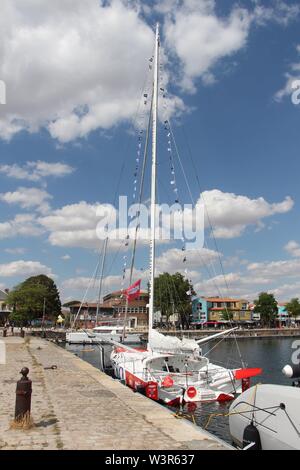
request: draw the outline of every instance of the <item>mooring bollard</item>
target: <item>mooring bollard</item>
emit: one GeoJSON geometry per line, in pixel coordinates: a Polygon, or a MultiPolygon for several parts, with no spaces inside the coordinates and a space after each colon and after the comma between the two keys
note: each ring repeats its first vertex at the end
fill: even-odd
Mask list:
{"type": "Polygon", "coordinates": [[[32,381],[27,377],[30,370],[26,367],[21,369],[22,378],[17,382],[16,393],[15,416],[15,421],[21,421],[24,419],[30,419],[31,403],[32,385],[32,381]]]}

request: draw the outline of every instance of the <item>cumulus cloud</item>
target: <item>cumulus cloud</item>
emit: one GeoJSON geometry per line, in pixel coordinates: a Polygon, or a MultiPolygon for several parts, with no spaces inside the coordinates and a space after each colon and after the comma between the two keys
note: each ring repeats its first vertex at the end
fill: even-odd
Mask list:
{"type": "MultiPolygon", "coordinates": [[[[136,113],[138,98],[148,64],[148,59],[152,55],[154,40],[154,31],[140,18],[138,8],[132,3],[125,4],[119,0],[106,1],[90,0],[54,0],[50,2],[44,2],[40,0],[2,0],[1,7],[2,13],[0,21],[0,76],[7,84],[7,105],[1,108],[0,137],[8,139],[21,130],[35,132],[42,127],[47,128],[52,137],[64,142],[87,136],[91,132],[98,129],[107,129],[125,120],[131,119],[136,113]]],[[[181,106],[182,100],[176,101],[181,106]]]]}
{"type": "Polygon", "coordinates": [[[300,76],[300,43],[296,48],[299,58],[299,62],[295,62],[290,65],[290,70],[285,73],[285,83],[283,87],[275,93],[275,100],[281,101],[287,96],[291,96],[295,91],[296,95],[296,99],[299,98],[300,76]]]}
{"type": "Polygon", "coordinates": [[[249,264],[247,268],[249,273],[253,276],[257,276],[270,279],[274,279],[277,277],[291,277],[298,276],[300,271],[300,259],[294,259],[292,260],[284,260],[267,262],[263,262],[253,263],[249,264]]]}
{"type": "MultiPolygon", "coordinates": [[[[164,33],[170,53],[167,62],[173,82],[178,84],[178,60],[182,71],[181,84],[187,91],[194,91],[197,78],[201,77],[205,83],[214,83],[213,68],[220,60],[231,56],[246,46],[251,26],[255,24],[263,25],[271,21],[286,24],[298,14],[298,7],[279,0],[275,1],[267,8],[256,1],[252,7],[244,8],[234,5],[227,15],[219,16],[214,0],[189,0],[159,1],[149,6],[146,1],[107,0],[54,0],[47,2],[40,0],[2,0],[0,24],[0,75],[7,85],[7,104],[1,108],[0,137],[8,140],[21,131],[35,132],[45,127],[53,137],[63,143],[88,136],[92,131],[110,128],[122,122],[131,120],[136,113],[138,95],[144,81],[147,62],[153,51],[154,35],[152,27],[153,9],[163,15],[164,33]]],[[[180,98],[171,96],[170,113],[181,112],[186,108],[180,98]]]]}
{"type": "Polygon", "coordinates": [[[20,260],[9,263],[5,264],[0,264],[0,277],[11,277],[26,276],[42,274],[53,276],[51,269],[37,261],[28,261],[20,260]]]}
{"type": "MultiPolygon", "coordinates": [[[[0,223],[0,239],[11,238],[19,236],[30,237],[34,237],[39,236],[45,231],[37,222],[35,215],[31,214],[18,214],[12,220],[0,223]]],[[[16,249],[8,249],[5,251],[12,254],[16,254],[16,249]]]]}
{"type": "Polygon", "coordinates": [[[62,260],[67,261],[71,259],[71,256],[66,254],[67,255],[63,255],[61,258],[62,260]]]}
{"type": "Polygon", "coordinates": [[[164,31],[166,35],[167,41],[169,46],[179,58],[183,68],[182,85],[185,90],[191,91],[195,91],[195,78],[204,77],[221,58],[231,55],[240,49],[245,46],[247,39],[251,22],[249,11],[235,6],[228,17],[222,18],[217,16],[215,10],[215,2],[204,0],[196,1],[184,0],[180,7],[174,8],[167,18],[164,31]]]}
{"type": "MultiPolygon", "coordinates": [[[[216,238],[232,238],[240,236],[244,231],[248,225],[256,225],[261,223],[262,219],[277,214],[282,214],[288,212],[293,208],[294,202],[288,195],[282,202],[276,203],[269,203],[262,197],[255,199],[251,199],[246,196],[241,195],[237,195],[233,193],[225,193],[216,189],[209,191],[202,192],[202,198],[206,206],[208,214],[214,230],[214,234],[216,238]]],[[[205,225],[208,226],[208,220],[205,225]]]]}
{"type": "Polygon", "coordinates": [[[271,22],[277,23],[285,26],[300,14],[300,6],[295,3],[290,4],[280,0],[273,0],[267,7],[256,0],[252,7],[245,8],[235,3],[227,15],[218,15],[217,10],[217,3],[213,0],[179,0],[175,1],[165,0],[156,2],[156,10],[166,16],[164,31],[170,51],[179,58],[182,69],[181,85],[186,91],[195,92],[197,79],[201,77],[203,84],[211,84],[215,82],[214,69],[221,59],[228,58],[246,46],[251,28],[255,25],[264,26],[271,22]]]}
{"type": "Polygon", "coordinates": [[[50,207],[47,200],[52,199],[52,196],[44,190],[36,188],[31,188],[19,187],[16,191],[12,192],[0,193],[0,200],[9,204],[22,206],[20,208],[26,209],[30,209],[34,208],[43,213],[49,211],[50,207]]]}
{"type": "Polygon", "coordinates": [[[208,265],[212,262],[218,259],[219,255],[218,253],[210,249],[204,248],[197,250],[188,250],[183,252],[181,249],[173,248],[162,253],[156,260],[156,269],[158,273],[168,272],[173,273],[178,271],[184,274],[186,268],[190,278],[191,277],[199,277],[199,273],[196,271],[208,265]],[[186,262],[182,261],[186,258],[186,262]]]}
{"type": "Polygon", "coordinates": [[[75,170],[70,166],[61,162],[51,163],[39,160],[34,162],[27,161],[25,165],[21,166],[16,164],[8,165],[0,165],[0,173],[4,174],[8,177],[13,178],[20,180],[26,180],[36,182],[38,182],[47,177],[62,177],[70,174],[75,170]]]}
{"type": "Polygon", "coordinates": [[[284,248],[291,256],[296,257],[300,257],[300,244],[295,241],[292,240],[287,243],[284,248]]]}

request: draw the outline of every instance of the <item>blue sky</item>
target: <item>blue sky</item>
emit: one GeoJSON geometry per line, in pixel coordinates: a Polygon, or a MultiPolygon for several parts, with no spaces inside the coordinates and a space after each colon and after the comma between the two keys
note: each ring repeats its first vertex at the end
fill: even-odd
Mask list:
{"type": "MultiPolygon", "coordinates": [[[[131,123],[137,113],[138,106],[153,47],[155,20],[160,21],[168,95],[168,113],[193,196],[196,201],[201,196],[191,157],[195,165],[210,217],[214,225],[217,247],[207,230],[204,253],[187,253],[187,263],[183,263],[180,243],[158,245],[157,271],[187,271],[199,294],[245,296],[252,300],[261,290],[272,291],[281,301],[300,295],[299,176],[299,137],[300,107],[291,102],[291,82],[300,77],[300,7],[294,2],[274,1],[214,2],[210,0],[193,1],[121,2],[73,1],[71,15],[69,0],[53,1],[50,5],[30,0],[5,0],[0,22],[5,21],[5,28],[0,29],[0,80],[6,81],[7,103],[0,106],[0,286],[10,288],[30,275],[42,272],[54,276],[64,300],[82,298],[96,265],[101,244],[95,237],[97,204],[113,203],[117,189],[119,194],[132,195],[138,131],[131,123]],[[229,287],[227,291],[219,262],[218,247],[229,287]]],[[[160,125],[158,161],[159,202],[174,202],[164,128],[160,125]]],[[[130,256],[123,247],[117,256],[115,247],[111,247],[107,262],[105,291],[120,287],[125,255],[130,256]]],[[[148,250],[141,246],[138,252],[135,275],[147,280],[148,250]]],[[[189,203],[188,194],[177,162],[176,174],[181,201],[189,203]]],[[[87,298],[94,299],[95,291],[91,288],[87,298]]],[[[149,171],[145,199],[149,194],[149,171]]]]}

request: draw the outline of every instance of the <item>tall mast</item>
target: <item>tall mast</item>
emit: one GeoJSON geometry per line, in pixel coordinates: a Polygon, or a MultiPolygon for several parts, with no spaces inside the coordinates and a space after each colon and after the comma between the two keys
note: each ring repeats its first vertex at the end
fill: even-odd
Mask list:
{"type": "Polygon", "coordinates": [[[102,262],[100,278],[99,283],[98,298],[97,302],[96,321],[96,326],[98,325],[98,321],[100,306],[102,292],[102,288],[104,271],[106,255],[108,241],[108,237],[107,237],[104,242],[103,251],[102,262]]]}
{"type": "Polygon", "coordinates": [[[157,125],[158,103],[158,88],[159,66],[159,50],[160,46],[159,31],[159,23],[156,26],[155,53],[154,62],[153,97],[152,108],[152,161],[151,184],[151,229],[150,252],[150,268],[149,301],[149,334],[153,326],[154,302],[154,289],[155,267],[155,246],[156,224],[156,180],[157,158],[157,125]]]}

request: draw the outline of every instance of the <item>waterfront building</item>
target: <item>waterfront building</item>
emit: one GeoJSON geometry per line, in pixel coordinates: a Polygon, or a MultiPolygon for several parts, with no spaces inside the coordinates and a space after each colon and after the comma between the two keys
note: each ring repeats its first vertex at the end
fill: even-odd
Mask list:
{"type": "MultiPolygon", "coordinates": [[[[126,298],[122,291],[116,291],[103,296],[103,302],[99,306],[98,324],[109,324],[109,322],[114,325],[117,319],[121,324],[124,319],[126,308],[126,298]]],[[[148,325],[148,308],[149,296],[147,291],[141,291],[138,298],[129,302],[127,313],[127,325],[134,328],[139,327],[143,327],[148,325]]],[[[96,326],[97,303],[86,302],[81,305],[81,302],[75,301],[64,304],[70,311],[71,321],[78,316],[76,323],[78,327],[92,328],[96,326]]]]}
{"type": "Polygon", "coordinates": [[[10,307],[7,304],[8,289],[4,290],[0,290],[0,324],[5,324],[11,311],[10,307]]]}
{"type": "Polygon", "coordinates": [[[224,312],[226,311],[232,316],[231,322],[240,324],[252,323],[251,313],[248,300],[242,299],[238,299],[225,297],[223,298],[218,296],[216,297],[197,297],[192,300],[192,322],[195,326],[200,325],[206,326],[210,325],[225,324],[231,321],[225,317],[224,312]]]}

